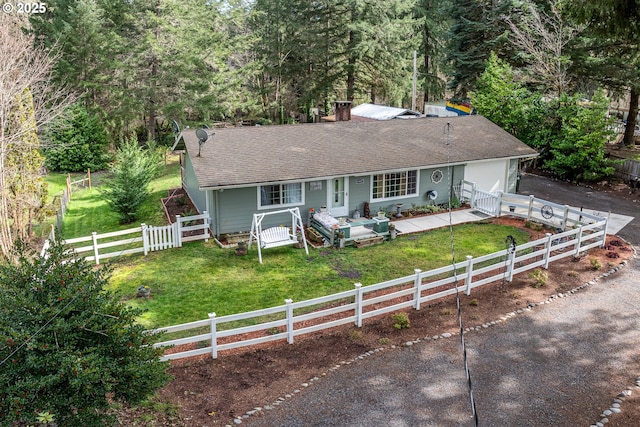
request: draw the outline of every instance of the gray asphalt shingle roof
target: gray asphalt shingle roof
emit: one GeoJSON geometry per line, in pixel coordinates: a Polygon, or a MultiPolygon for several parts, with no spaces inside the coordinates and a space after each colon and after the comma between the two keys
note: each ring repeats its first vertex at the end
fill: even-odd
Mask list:
{"type": "Polygon", "coordinates": [[[428,167],[498,158],[534,157],[538,153],[482,116],[469,116],[364,122],[351,122],[214,129],[208,129],[209,134],[215,132],[202,147],[201,157],[196,157],[198,153],[198,140],[193,129],[188,129],[183,132],[186,149],[192,161],[200,188],[221,188],[229,186],[249,186],[260,183],[309,180],[334,176],[361,175],[392,170],[428,167]],[[447,123],[451,124],[449,156],[445,129],[447,123]]]}

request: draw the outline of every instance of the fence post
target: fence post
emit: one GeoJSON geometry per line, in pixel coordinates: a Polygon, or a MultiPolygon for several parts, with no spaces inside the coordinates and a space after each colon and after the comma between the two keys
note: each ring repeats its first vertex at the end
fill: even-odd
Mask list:
{"type": "Polygon", "coordinates": [[[574,258],[579,258],[580,254],[581,245],[583,236],[583,227],[584,226],[580,225],[578,230],[575,248],[574,258]]]}
{"type": "Polygon", "coordinates": [[[566,230],[566,226],[568,218],[569,211],[570,207],[567,205],[565,205],[565,208],[563,218],[561,225],[561,229],[564,231],[566,230]]]}
{"type": "Polygon", "coordinates": [[[604,248],[606,244],[607,230],[608,230],[609,222],[611,211],[609,211],[607,217],[604,222],[604,224],[602,228],[603,233],[602,238],[602,242],[601,247],[604,248]]]}
{"type": "Polygon", "coordinates": [[[465,293],[466,295],[470,295],[472,282],[473,268],[473,256],[469,255],[466,256],[467,262],[467,266],[466,270],[467,274],[465,281],[466,289],[465,293]]]}
{"type": "Polygon", "coordinates": [[[211,348],[212,346],[211,354],[213,359],[217,359],[217,342],[216,317],[216,313],[215,312],[213,313],[209,313],[208,315],[210,320],[211,348]]]}
{"type": "Polygon", "coordinates": [[[292,304],[293,300],[291,299],[285,299],[286,307],[286,313],[287,335],[287,341],[290,345],[294,343],[293,310],[292,304]]]}
{"type": "Polygon", "coordinates": [[[473,183],[471,191],[470,200],[470,206],[473,208],[477,208],[476,203],[476,199],[475,201],[476,195],[476,187],[477,187],[475,183],[473,183]]]}
{"type": "Polygon", "coordinates": [[[64,189],[63,192],[62,197],[60,197],[60,212],[62,217],[64,217],[65,211],[65,197],[66,195],[64,189]]]}
{"type": "Polygon", "coordinates": [[[362,301],[363,297],[362,288],[362,283],[355,283],[354,285],[356,290],[355,301],[356,306],[355,311],[356,322],[355,323],[357,327],[362,327],[362,301]]]}
{"type": "Polygon", "coordinates": [[[143,252],[145,256],[148,255],[149,249],[149,244],[148,229],[146,224],[142,222],[141,227],[141,228],[143,243],[143,252]]]}
{"type": "Polygon", "coordinates": [[[509,256],[509,260],[507,272],[507,276],[506,281],[511,282],[513,278],[513,271],[515,263],[516,254],[517,248],[512,252],[508,248],[507,253],[508,258],[509,256]]]}
{"type": "Polygon", "coordinates": [[[501,215],[503,199],[503,192],[501,191],[498,192],[497,200],[497,204],[495,214],[496,217],[500,217],[501,215]]]}
{"type": "Polygon", "coordinates": [[[529,197],[529,205],[528,209],[527,220],[530,221],[532,217],[533,205],[535,196],[531,195],[529,197]]]}
{"type": "Polygon", "coordinates": [[[87,171],[88,180],[88,184],[90,191],[91,189],[91,174],[90,169],[89,167],[87,171]]]}
{"type": "Polygon", "coordinates": [[[208,238],[210,234],[209,229],[209,218],[208,211],[204,209],[203,213],[205,216],[205,218],[203,220],[203,225],[205,225],[206,226],[203,232],[205,235],[205,242],[208,242],[208,238]]]}
{"type": "Polygon", "coordinates": [[[176,246],[178,247],[182,247],[182,230],[181,220],[180,222],[181,215],[176,215],[176,221],[175,223],[177,224],[176,231],[176,246]]]}
{"type": "Polygon", "coordinates": [[[416,310],[420,310],[420,302],[422,287],[422,281],[420,275],[422,271],[421,269],[414,269],[415,276],[414,281],[414,309],[416,310]]]}
{"type": "Polygon", "coordinates": [[[550,233],[545,233],[547,240],[545,244],[545,251],[543,268],[548,270],[550,259],[550,255],[552,243],[552,238],[551,240],[552,234],[550,233]]]}
{"type": "Polygon", "coordinates": [[[71,194],[72,196],[71,187],[71,182],[70,175],[69,173],[67,174],[66,185],[68,196],[68,200],[71,200],[71,194]]]}
{"type": "Polygon", "coordinates": [[[93,243],[94,255],[96,265],[99,265],[99,256],[97,238],[97,232],[92,232],[92,239],[93,243]]]}

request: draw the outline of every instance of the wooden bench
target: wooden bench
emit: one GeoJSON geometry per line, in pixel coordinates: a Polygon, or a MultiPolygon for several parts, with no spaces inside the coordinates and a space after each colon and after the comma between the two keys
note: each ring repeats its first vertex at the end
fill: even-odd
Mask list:
{"type": "Polygon", "coordinates": [[[288,228],[279,226],[280,227],[272,227],[261,231],[260,236],[260,240],[262,248],[272,248],[287,245],[294,244],[298,241],[296,237],[291,235],[288,228]]]}

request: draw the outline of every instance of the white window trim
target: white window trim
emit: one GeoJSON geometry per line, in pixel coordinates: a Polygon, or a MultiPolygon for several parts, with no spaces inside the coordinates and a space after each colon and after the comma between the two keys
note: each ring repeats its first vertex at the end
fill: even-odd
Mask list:
{"type": "MultiPolygon", "coordinates": [[[[304,182],[290,182],[274,183],[270,184],[268,183],[256,186],[257,202],[257,210],[263,210],[274,209],[299,206],[303,206],[305,203],[305,186],[304,182]],[[299,184],[301,187],[301,203],[293,203],[273,205],[267,205],[263,206],[261,203],[261,187],[267,185],[279,185],[281,186],[288,184],[299,184]]],[[[282,191],[282,186],[280,190],[282,191]]]]}
{"type": "Polygon", "coordinates": [[[377,173],[370,175],[370,192],[369,190],[370,203],[374,203],[388,201],[398,200],[416,197],[420,194],[420,169],[403,169],[405,170],[385,171],[387,172],[377,173]],[[384,198],[374,198],[373,196],[374,176],[383,174],[396,173],[407,172],[411,171],[416,171],[416,192],[414,193],[401,196],[390,197],[384,198]]]}

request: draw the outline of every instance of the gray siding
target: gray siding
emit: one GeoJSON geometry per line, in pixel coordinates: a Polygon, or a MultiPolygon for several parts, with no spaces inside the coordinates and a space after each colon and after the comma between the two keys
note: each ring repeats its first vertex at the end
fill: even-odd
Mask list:
{"type": "Polygon", "coordinates": [[[184,167],[184,177],[185,181],[183,184],[191,199],[196,206],[197,210],[201,213],[207,209],[206,204],[205,192],[199,190],[199,188],[193,166],[189,156],[185,156],[184,167]]]}
{"type": "MultiPolygon", "coordinates": [[[[452,177],[448,178],[448,168],[445,167],[420,170],[419,176],[418,195],[411,197],[382,201],[378,202],[371,199],[371,195],[367,193],[367,199],[370,200],[370,207],[372,215],[379,210],[390,212],[395,212],[397,203],[403,203],[403,209],[407,209],[413,205],[420,206],[433,203],[438,204],[443,204],[448,202],[448,185],[458,185],[462,179],[464,172],[464,166],[459,165],[450,168],[452,177]],[[439,169],[443,174],[442,180],[438,183],[433,183],[431,179],[432,173],[435,169],[439,169]],[[433,202],[427,198],[427,192],[433,190],[437,191],[438,195],[437,199],[433,202]]],[[[370,192],[369,185],[366,192],[370,192]]]]}
{"type": "MultiPolygon", "coordinates": [[[[371,197],[370,193],[371,177],[369,176],[360,176],[358,177],[351,177],[349,183],[350,196],[349,197],[349,213],[351,217],[356,208],[358,209],[361,215],[363,215],[364,202],[369,202],[371,197]]],[[[375,214],[376,211],[371,210],[371,214],[375,214]]]]}
{"type": "MultiPolygon", "coordinates": [[[[439,168],[443,173],[443,179],[437,184],[432,183],[431,176],[433,169],[421,170],[419,176],[418,196],[378,202],[371,202],[371,176],[349,177],[349,215],[351,216],[356,208],[363,214],[364,202],[370,202],[370,211],[372,215],[380,209],[390,212],[395,212],[395,203],[403,203],[404,210],[414,205],[424,205],[432,203],[425,194],[430,190],[436,190],[439,194],[434,203],[440,204],[448,202],[448,185],[458,185],[463,176],[464,166],[451,167],[452,177],[448,179],[446,167],[439,168]]],[[[256,187],[247,187],[218,191],[211,191],[210,200],[210,210],[212,218],[212,227],[217,235],[239,232],[248,232],[251,228],[254,213],[279,210],[283,208],[275,208],[271,210],[257,210],[257,192],[256,187]]],[[[327,203],[327,188],[326,181],[322,180],[322,190],[310,190],[310,182],[304,182],[305,204],[299,207],[302,218],[306,224],[309,209],[312,208],[317,211],[327,203]]],[[[289,225],[291,221],[289,213],[266,217],[263,223],[263,227],[282,225],[289,225]]],[[[196,190],[198,194],[191,198],[202,200],[203,211],[205,197],[203,192],[196,190]]]]}

